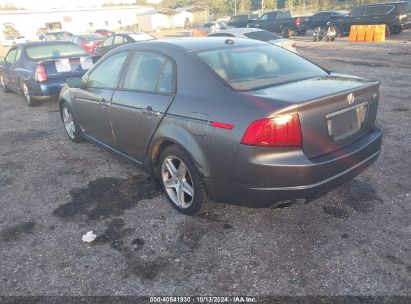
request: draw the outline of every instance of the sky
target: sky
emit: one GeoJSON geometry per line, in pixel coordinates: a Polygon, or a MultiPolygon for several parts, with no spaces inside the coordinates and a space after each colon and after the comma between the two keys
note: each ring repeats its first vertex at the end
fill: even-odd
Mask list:
{"type": "Polygon", "coordinates": [[[23,7],[27,9],[34,10],[38,10],[56,8],[64,8],[62,7],[68,8],[85,7],[100,6],[104,3],[111,2],[135,3],[135,1],[129,0],[0,0],[0,4],[11,3],[18,7],[23,7]]]}

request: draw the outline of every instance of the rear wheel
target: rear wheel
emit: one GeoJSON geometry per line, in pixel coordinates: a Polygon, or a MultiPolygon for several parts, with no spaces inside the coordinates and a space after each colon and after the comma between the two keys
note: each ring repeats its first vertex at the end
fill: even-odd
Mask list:
{"type": "Polygon", "coordinates": [[[7,87],[7,86],[3,75],[0,75],[0,82],[2,89],[2,90],[4,93],[8,93],[12,91],[7,87]]]}
{"type": "Polygon", "coordinates": [[[289,38],[290,36],[290,29],[287,27],[283,27],[281,33],[282,31],[282,37],[285,38],[289,38]]]}
{"type": "Polygon", "coordinates": [[[209,198],[200,175],[193,162],[188,155],[175,145],[173,145],[168,147],[161,153],[159,167],[158,166],[161,184],[171,205],[180,212],[187,215],[195,215],[199,213],[207,212],[213,203],[209,198]]]}
{"type": "Polygon", "coordinates": [[[389,25],[387,23],[385,26],[385,36],[387,36],[391,35],[392,31],[389,25]]]}
{"type": "Polygon", "coordinates": [[[63,102],[62,106],[61,107],[61,115],[64,125],[67,134],[70,140],[76,143],[77,143],[81,142],[83,138],[82,138],[80,129],[75,121],[70,107],[67,102],[63,102]]]}
{"type": "Polygon", "coordinates": [[[36,101],[34,101],[30,93],[26,83],[23,81],[21,81],[20,84],[22,92],[27,104],[32,107],[38,104],[36,101]]]}

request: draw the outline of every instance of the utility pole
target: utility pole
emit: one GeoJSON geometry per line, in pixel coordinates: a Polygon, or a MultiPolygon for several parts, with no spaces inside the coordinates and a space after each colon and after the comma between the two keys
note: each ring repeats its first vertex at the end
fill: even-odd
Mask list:
{"type": "Polygon", "coordinates": [[[237,13],[237,3],[236,5],[237,1],[238,0],[234,0],[234,14],[236,17],[237,13]]]}
{"type": "Polygon", "coordinates": [[[261,0],[261,15],[264,14],[264,0],[261,0]]]}

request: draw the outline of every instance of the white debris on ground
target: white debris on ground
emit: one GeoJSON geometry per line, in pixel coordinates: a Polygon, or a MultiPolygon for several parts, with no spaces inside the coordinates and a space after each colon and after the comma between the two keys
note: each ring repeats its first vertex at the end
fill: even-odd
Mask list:
{"type": "Polygon", "coordinates": [[[96,235],[92,232],[94,231],[88,231],[87,233],[82,236],[82,241],[88,243],[90,243],[92,242],[96,239],[96,235]]]}

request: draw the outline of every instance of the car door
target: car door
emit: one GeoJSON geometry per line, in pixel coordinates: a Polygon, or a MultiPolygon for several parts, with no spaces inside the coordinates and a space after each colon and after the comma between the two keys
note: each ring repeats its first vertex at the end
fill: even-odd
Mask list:
{"type": "MultiPolygon", "coordinates": [[[[364,8],[363,15],[361,19],[361,24],[372,24],[377,22],[374,17],[376,17],[378,8],[377,6],[367,6],[365,7],[364,8]]],[[[378,20],[378,17],[377,18],[378,20]]]]}
{"type": "Polygon", "coordinates": [[[364,7],[358,7],[351,11],[349,15],[342,21],[342,29],[343,33],[349,33],[350,31],[351,25],[363,24],[361,22],[362,14],[363,16],[364,7]]]}
{"type": "Polygon", "coordinates": [[[265,14],[263,15],[258,19],[257,24],[259,25],[255,26],[262,29],[267,29],[268,14],[265,14]]]}
{"type": "Polygon", "coordinates": [[[152,136],[174,97],[176,90],[175,62],[172,59],[162,54],[147,51],[135,53],[132,60],[126,76],[120,88],[115,91],[110,109],[112,126],[120,151],[129,156],[139,161],[143,161],[152,136]]]}
{"type": "Polygon", "coordinates": [[[82,88],[78,89],[73,99],[74,109],[78,116],[78,120],[80,127],[85,134],[109,146],[114,147],[116,146],[111,127],[109,113],[109,108],[114,91],[118,86],[124,64],[128,58],[129,52],[121,52],[112,55],[99,64],[91,71],[86,75],[82,88]]]}
{"type": "Polygon", "coordinates": [[[4,67],[4,77],[6,84],[10,87],[15,89],[19,89],[18,82],[18,77],[15,70],[16,64],[16,60],[17,54],[20,58],[21,54],[21,49],[17,47],[12,47],[14,48],[10,49],[5,58],[4,67]]]}

